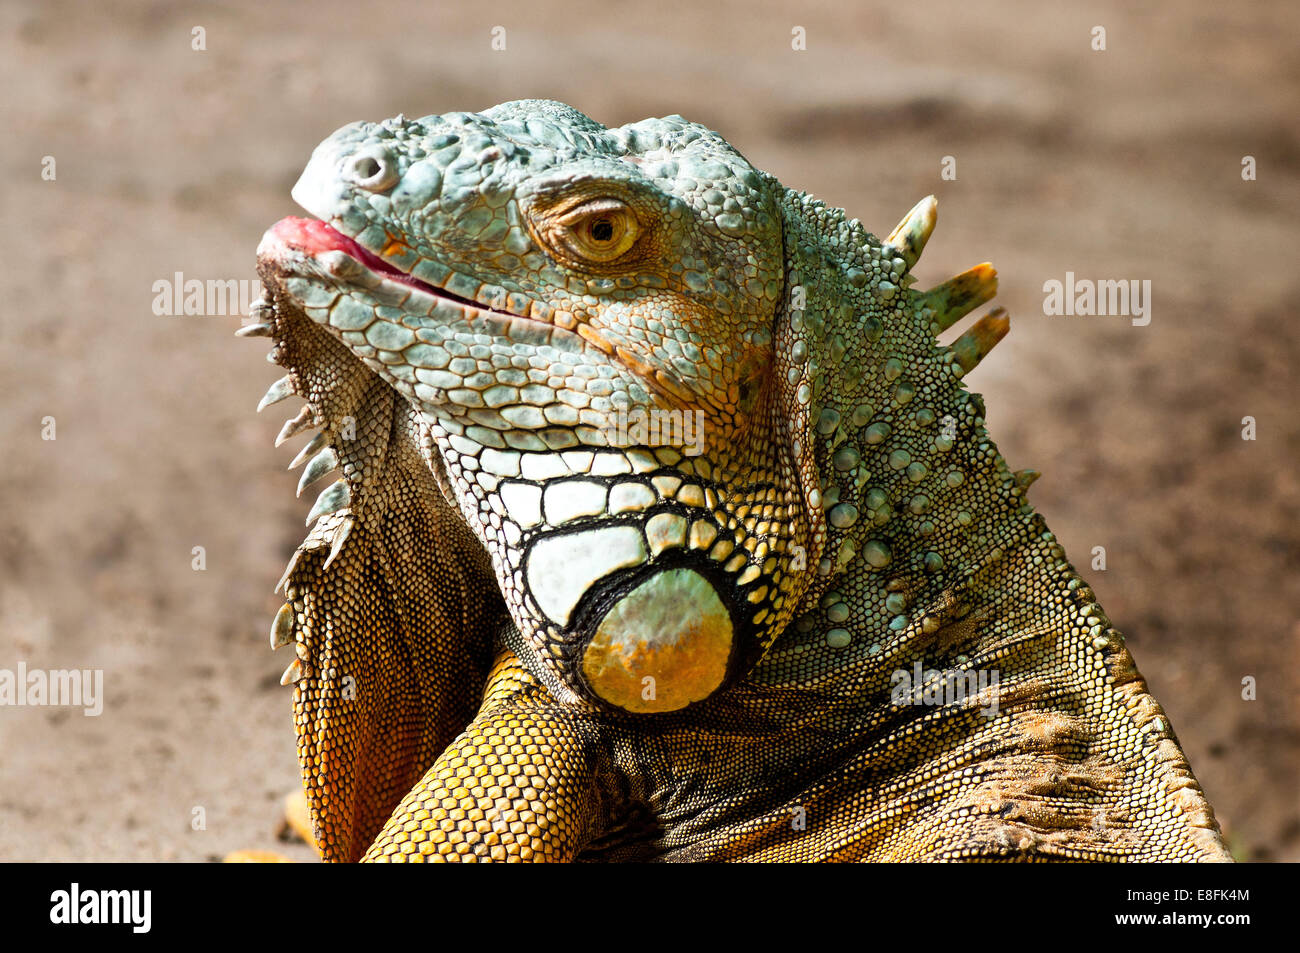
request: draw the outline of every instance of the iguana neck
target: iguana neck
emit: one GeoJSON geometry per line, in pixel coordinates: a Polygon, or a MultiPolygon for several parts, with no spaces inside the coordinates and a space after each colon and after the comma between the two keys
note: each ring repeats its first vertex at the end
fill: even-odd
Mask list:
{"type": "Polygon", "coordinates": [[[804,195],[798,197],[799,212],[786,242],[792,301],[782,320],[805,345],[796,353],[807,420],[802,428],[804,493],[821,529],[808,570],[815,574],[800,604],[800,616],[779,643],[806,643],[813,634],[838,651],[858,642],[879,651],[930,615],[928,627],[941,624],[953,608],[1002,610],[1015,591],[982,581],[989,567],[1033,550],[1032,573],[1055,576],[1041,592],[1069,582],[1064,554],[1023,497],[1036,472],[1012,473],[985,429],[983,400],[965,389],[961,379],[1006,331],[1006,319],[995,311],[949,348],[936,344],[935,335],[994,294],[993,270],[983,265],[926,294],[909,290],[911,269],[933,221],[917,223],[919,205],[885,244],[804,195]],[[817,221],[816,235],[800,231],[799,222],[817,221]]]}
{"type": "Polygon", "coordinates": [[[951,600],[971,594],[972,582],[981,571],[1046,531],[1023,497],[1028,478],[1011,473],[984,426],[983,403],[977,395],[953,388],[946,401],[927,400],[913,412],[897,414],[887,421],[877,419],[855,430],[842,428],[817,448],[819,470],[823,475],[820,500],[827,522],[827,541],[815,570],[827,583],[815,589],[818,604],[826,603],[838,589],[853,589],[854,614],[860,627],[884,636],[908,624],[909,611],[938,600],[951,600]],[[845,470],[856,458],[862,462],[854,471],[845,470]],[[918,452],[918,444],[927,445],[929,452],[918,452]]]}

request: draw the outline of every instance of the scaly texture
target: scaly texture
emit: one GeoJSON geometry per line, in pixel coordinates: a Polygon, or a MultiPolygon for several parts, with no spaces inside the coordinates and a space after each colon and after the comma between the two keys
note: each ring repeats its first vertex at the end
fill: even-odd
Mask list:
{"type": "Polygon", "coordinates": [[[304,779],[323,856],[335,860],[605,860],[1228,859],[1215,822],[1167,722],[1106,616],[1024,494],[1037,473],[1010,471],[985,431],[983,404],[961,381],[1009,328],[997,309],[947,348],[934,338],[995,294],[996,276],[985,264],[921,294],[909,274],[935,225],[935,200],[922,200],[883,243],[841,212],[779,185],[711,131],[677,116],[608,129],[563,104],[525,100],[485,111],[347,125],[319,146],[293,194],[319,220],[284,219],[263,238],[258,263],[268,294],[243,334],[274,337],[272,358],[290,370],[262,403],[297,394],[309,402],[281,438],[317,425],[301,487],[341,469],[310,512],[315,525],[285,575],[286,606],[273,623],[272,645],[294,644],[294,707],[304,779]]]}

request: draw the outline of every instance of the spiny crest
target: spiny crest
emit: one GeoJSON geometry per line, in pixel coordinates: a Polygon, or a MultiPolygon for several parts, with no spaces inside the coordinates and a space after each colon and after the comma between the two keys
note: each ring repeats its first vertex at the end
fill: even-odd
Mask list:
{"type": "MultiPolygon", "coordinates": [[[[937,335],[995,296],[997,289],[996,272],[989,263],[982,263],[917,296],[915,306],[923,319],[928,319],[932,333],[937,335]]],[[[884,244],[895,249],[905,262],[909,272],[918,260],[935,226],[937,219],[937,200],[932,194],[919,201],[890,233],[884,244]]],[[[1004,309],[998,308],[983,317],[950,347],[963,373],[971,371],[1009,331],[1010,321],[1004,309]]]]}
{"type": "Polygon", "coordinates": [[[929,195],[916,204],[890,234],[885,242],[899,251],[909,272],[919,258],[935,226],[937,219],[937,200],[934,195],[929,195]]]}
{"type": "MultiPolygon", "coordinates": [[[[917,202],[882,242],[867,231],[857,219],[847,219],[841,210],[830,207],[806,192],[796,196],[804,212],[837,248],[850,285],[865,287],[870,281],[872,262],[893,264],[875,285],[889,299],[896,288],[907,288],[916,281],[911,272],[923,252],[937,222],[937,199],[932,194],[917,202]]],[[[913,293],[914,309],[936,337],[997,295],[997,275],[991,263],[981,263],[927,291],[913,293]]],[[[999,308],[980,319],[973,327],[952,344],[950,350],[963,374],[972,370],[1009,331],[1010,321],[1004,309],[999,308]]]]}
{"type": "MultiPolygon", "coordinates": [[[[997,275],[991,264],[986,262],[969,269],[928,291],[915,295],[915,307],[922,320],[928,321],[931,333],[936,336],[994,297],[997,291],[997,275]]],[[[999,307],[983,316],[948,348],[961,375],[971,372],[1010,330],[1010,319],[1004,308],[999,307]]],[[[888,236],[886,244],[898,250],[910,270],[919,258],[934,228],[937,218],[937,201],[932,194],[918,202],[888,236]]],[[[1025,469],[1014,473],[1015,482],[1022,495],[1041,475],[1037,470],[1025,469]]]]}

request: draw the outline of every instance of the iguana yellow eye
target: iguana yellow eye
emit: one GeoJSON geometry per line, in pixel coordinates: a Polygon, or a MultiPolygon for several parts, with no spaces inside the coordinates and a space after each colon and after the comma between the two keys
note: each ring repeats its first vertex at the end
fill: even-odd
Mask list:
{"type": "Polygon", "coordinates": [[[580,260],[602,263],[611,262],[629,251],[635,243],[640,232],[639,223],[629,207],[619,199],[605,198],[586,202],[566,212],[556,220],[552,235],[568,254],[580,260]]]}

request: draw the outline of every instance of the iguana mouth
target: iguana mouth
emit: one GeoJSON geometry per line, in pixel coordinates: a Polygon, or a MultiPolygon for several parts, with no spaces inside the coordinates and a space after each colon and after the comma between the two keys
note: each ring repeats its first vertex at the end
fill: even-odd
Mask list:
{"type": "MultiPolygon", "coordinates": [[[[267,229],[257,249],[258,258],[270,260],[281,274],[296,274],[318,282],[323,275],[340,284],[357,285],[359,276],[325,257],[336,251],[379,280],[398,284],[483,318],[486,332],[512,340],[541,341],[565,350],[594,347],[608,359],[636,373],[640,382],[668,407],[681,409],[692,405],[693,398],[688,389],[662,372],[657,373],[645,366],[630,366],[631,356],[587,323],[528,298],[519,310],[513,311],[489,302],[459,294],[405,272],[322,220],[288,215],[267,229]],[[311,261],[312,268],[303,269],[301,258],[311,261]]],[[[494,300],[505,293],[498,288],[494,300]]],[[[295,297],[286,287],[284,292],[295,297]]]]}
{"type": "Polygon", "coordinates": [[[443,287],[429,283],[401,270],[325,222],[318,219],[295,216],[288,216],[274,224],[266,233],[259,248],[259,254],[274,253],[274,243],[315,260],[330,252],[342,252],[382,279],[402,284],[433,297],[449,301],[462,306],[524,320],[535,320],[520,314],[454,293],[443,287]]]}

